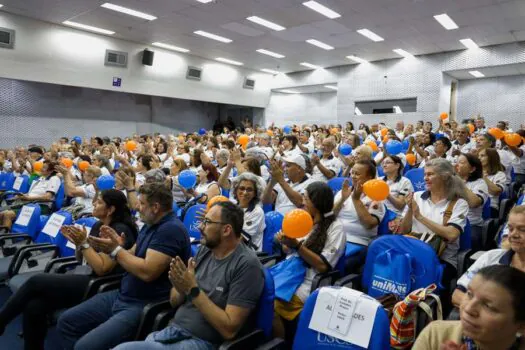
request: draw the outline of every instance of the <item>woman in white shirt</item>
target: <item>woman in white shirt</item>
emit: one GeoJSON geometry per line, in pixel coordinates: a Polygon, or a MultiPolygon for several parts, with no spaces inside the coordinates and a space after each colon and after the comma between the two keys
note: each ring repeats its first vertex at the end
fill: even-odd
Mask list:
{"type": "Polygon", "coordinates": [[[257,176],[249,172],[245,172],[235,178],[232,182],[232,189],[233,197],[244,212],[244,220],[243,229],[244,233],[248,235],[252,243],[257,247],[257,251],[262,251],[263,239],[263,233],[266,226],[265,223],[265,214],[262,208],[259,204],[264,188],[261,185],[257,176]]]}
{"type": "Polygon", "coordinates": [[[93,156],[93,165],[99,167],[102,173],[102,175],[110,175],[113,170],[113,169],[109,161],[105,156],[101,155],[97,155],[93,156]]]}
{"type": "Polygon", "coordinates": [[[294,321],[302,310],[312,287],[312,282],[316,274],[326,272],[335,268],[340,257],[344,254],[345,246],[345,237],[342,224],[335,216],[332,210],[334,200],[333,193],[328,185],[322,182],[313,182],[307,186],[303,199],[303,208],[313,217],[314,227],[304,238],[297,239],[289,238],[280,233],[276,237],[278,242],[282,244],[285,251],[291,252],[288,258],[298,256],[308,264],[304,280],[297,288],[291,300],[287,302],[276,298],[274,306],[275,313],[273,325],[274,336],[285,339],[285,328],[284,323],[294,321]]]}
{"type": "Polygon", "coordinates": [[[395,213],[398,218],[400,216],[406,204],[406,196],[414,191],[411,181],[405,177],[402,176],[404,167],[402,160],[398,156],[392,155],[384,158],[382,165],[385,175],[383,179],[389,186],[390,193],[385,202],[387,208],[395,213]]]}
{"type": "Polygon", "coordinates": [[[71,213],[75,219],[80,215],[86,213],[92,214],[93,208],[93,200],[96,194],[95,183],[98,178],[102,175],[100,168],[91,165],[84,171],[83,176],[84,183],[80,186],[76,186],[69,170],[63,166],[57,166],[56,170],[62,174],[64,182],[64,192],[67,197],[73,197],[72,205],[61,209],[71,213]]]}
{"type": "Polygon", "coordinates": [[[502,192],[506,190],[506,183],[507,179],[504,166],[501,163],[498,151],[494,148],[487,148],[479,151],[479,158],[483,167],[483,179],[487,185],[491,203],[491,217],[496,218],[499,214],[499,198],[502,192]]]}
{"type": "Polygon", "coordinates": [[[456,172],[458,176],[464,180],[466,185],[465,198],[469,206],[469,211],[467,216],[471,225],[472,247],[474,251],[481,250],[481,239],[483,223],[483,219],[482,214],[484,205],[489,197],[488,189],[487,185],[483,179],[483,168],[479,158],[471,154],[461,154],[458,158],[456,166],[456,172]]]}
{"type": "Polygon", "coordinates": [[[184,160],[182,159],[175,159],[170,169],[170,176],[166,177],[166,182],[167,186],[171,189],[173,197],[174,203],[186,202],[186,196],[184,188],[179,184],[178,180],[178,176],[180,173],[188,168],[184,160]]]}

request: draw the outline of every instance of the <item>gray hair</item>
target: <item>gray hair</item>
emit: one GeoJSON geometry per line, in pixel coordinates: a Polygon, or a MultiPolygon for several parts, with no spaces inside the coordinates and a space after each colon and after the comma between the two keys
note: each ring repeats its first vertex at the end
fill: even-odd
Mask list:
{"type": "Polygon", "coordinates": [[[454,169],[452,165],[448,160],[441,158],[435,158],[425,163],[425,168],[429,167],[433,168],[436,174],[442,178],[445,184],[444,188],[447,194],[447,199],[451,200],[457,197],[466,198],[466,187],[464,181],[460,177],[456,175],[454,169]]]}
{"type": "Polygon", "coordinates": [[[145,182],[150,183],[154,182],[157,183],[162,183],[164,182],[166,178],[166,174],[160,169],[152,169],[148,171],[147,171],[144,176],[145,178],[145,182]]]}
{"type": "Polygon", "coordinates": [[[228,160],[230,156],[230,152],[226,149],[222,149],[217,152],[216,157],[217,159],[221,158],[225,160],[226,161],[228,160]]]}
{"type": "Polygon", "coordinates": [[[261,139],[264,139],[269,141],[272,138],[266,133],[261,133],[257,136],[261,139]]]}
{"type": "Polygon", "coordinates": [[[233,179],[231,188],[232,192],[234,198],[237,199],[235,194],[239,186],[242,181],[250,181],[254,184],[256,191],[254,199],[253,199],[256,204],[260,202],[262,195],[264,189],[261,183],[258,176],[252,173],[248,172],[244,172],[238,176],[233,179]]]}

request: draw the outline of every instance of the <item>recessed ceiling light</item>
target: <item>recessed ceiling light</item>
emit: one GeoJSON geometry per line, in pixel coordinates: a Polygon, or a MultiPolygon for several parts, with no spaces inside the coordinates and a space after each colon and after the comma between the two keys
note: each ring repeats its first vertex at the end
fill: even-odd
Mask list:
{"type": "Polygon", "coordinates": [[[319,3],[315,1],[308,1],[303,3],[303,5],[327,17],[331,19],[338,18],[342,16],[338,13],[319,3]]]}
{"type": "Polygon", "coordinates": [[[293,90],[286,89],[278,91],[279,92],[293,94],[299,94],[300,92],[296,90],[293,90]]]}
{"type": "Polygon", "coordinates": [[[0,4],[0,8],[1,8],[5,5],[2,4],[0,4]]]}
{"type": "Polygon", "coordinates": [[[446,14],[441,14],[439,15],[435,15],[434,17],[445,29],[450,30],[456,29],[459,28],[455,22],[446,14]]]}
{"type": "Polygon", "coordinates": [[[216,60],[224,63],[233,64],[231,65],[236,65],[240,66],[244,64],[243,63],[236,61],[220,57],[214,59],[216,60]]]}
{"type": "Polygon", "coordinates": [[[285,56],[281,54],[273,52],[268,50],[262,49],[255,50],[262,54],[263,54],[277,58],[284,58],[285,56]]]}
{"type": "Polygon", "coordinates": [[[278,75],[276,74],[280,74],[280,72],[278,71],[273,70],[269,69],[268,69],[264,68],[266,69],[261,69],[261,71],[271,74],[278,75]]]}
{"type": "Polygon", "coordinates": [[[466,47],[470,49],[475,49],[480,47],[472,40],[473,39],[467,38],[465,39],[461,39],[460,42],[466,47]]]}
{"type": "Polygon", "coordinates": [[[345,56],[349,59],[354,61],[358,63],[367,63],[369,62],[365,60],[356,56],[352,55],[348,56],[345,56]]]}
{"type": "Polygon", "coordinates": [[[70,21],[64,21],[63,24],[69,26],[94,32],[103,34],[112,35],[116,33],[113,31],[108,30],[79,23],[70,21]]]}
{"type": "Polygon", "coordinates": [[[362,113],[358,107],[355,107],[354,111],[355,115],[362,115],[362,113]]]}
{"type": "Polygon", "coordinates": [[[208,3],[214,1],[212,0],[196,0],[199,2],[204,3],[208,3]]]}
{"type": "Polygon", "coordinates": [[[171,45],[159,42],[155,42],[151,45],[158,47],[180,52],[184,52],[185,53],[190,51],[191,50],[187,49],[171,45]]]}
{"type": "Polygon", "coordinates": [[[486,77],[485,76],[485,75],[479,71],[469,71],[469,75],[470,74],[475,77],[478,78],[486,77]]]}
{"type": "Polygon", "coordinates": [[[393,106],[393,108],[396,114],[401,114],[403,113],[400,107],[401,106],[393,106]]]}
{"type": "Polygon", "coordinates": [[[195,34],[215,40],[226,43],[231,43],[232,41],[232,40],[215,34],[209,33],[204,31],[199,30],[194,32],[194,34],[195,34]]]}
{"type": "Polygon", "coordinates": [[[300,65],[313,69],[317,69],[321,67],[305,62],[301,62],[303,63],[300,63],[300,65]]]}
{"type": "Polygon", "coordinates": [[[250,16],[252,17],[248,17],[247,20],[277,31],[281,31],[286,29],[286,28],[270,21],[264,19],[257,16],[250,16]]]}
{"type": "Polygon", "coordinates": [[[404,57],[409,58],[414,58],[414,56],[408,52],[402,49],[394,49],[393,51],[398,54],[404,57]]]}
{"type": "Polygon", "coordinates": [[[334,90],[338,90],[338,87],[337,86],[329,85],[324,85],[324,87],[330,89],[334,90]]]}
{"type": "Polygon", "coordinates": [[[375,42],[385,41],[383,40],[385,39],[381,37],[375,33],[367,29],[361,29],[356,31],[358,32],[358,33],[366,37],[375,42]]]}
{"type": "Polygon", "coordinates": [[[105,3],[101,5],[101,7],[133,16],[145,19],[150,21],[158,19],[157,18],[157,17],[138,11],[110,3],[105,3]]]}
{"type": "Polygon", "coordinates": [[[321,48],[325,50],[332,50],[335,48],[331,46],[320,41],[313,39],[309,39],[305,41],[310,44],[321,48]]]}

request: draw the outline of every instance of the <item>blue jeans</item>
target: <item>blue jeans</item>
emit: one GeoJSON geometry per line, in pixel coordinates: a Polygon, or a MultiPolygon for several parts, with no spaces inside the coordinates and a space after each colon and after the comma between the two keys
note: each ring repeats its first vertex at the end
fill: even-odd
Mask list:
{"type": "Polygon", "coordinates": [[[90,299],[64,312],[60,317],[57,324],[57,328],[61,336],[63,348],[68,350],[72,349],[79,350],[106,350],[133,338],[137,332],[145,302],[124,302],[118,298],[119,294],[119,290],[115,290],[95,295],[90,299]]]}
{"type": "Polygon", "coordinates": [[[214,345],[201,339],[193,337],[189,332],[184,329],[180,328],[175,324],[172,324],[158,332],[154,332],[149,335],[148,336],[145,341],[140,341],[125,343],[113,349],[114,350],[213,350],[217,348],[214,345]]]}

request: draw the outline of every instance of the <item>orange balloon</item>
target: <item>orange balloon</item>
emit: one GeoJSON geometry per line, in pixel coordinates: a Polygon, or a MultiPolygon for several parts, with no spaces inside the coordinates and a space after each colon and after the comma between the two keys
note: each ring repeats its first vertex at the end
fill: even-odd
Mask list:
{"type": "Polygon", "coordinates": [[[282,228],[284,235],[290,238],[300,238],[306,236],[311,230],[313,226],[313,220],[309,213],[302,209],[294,209],[286,214],[283,219],[282,228]]]}
{"type": "Polygon", "coordinates": [[[447,119],[448,117],[448,113],[444,112],[440,114],[440,119],[443,120],[447,119]]]}
{"type": "Polygon", "coordinates": [[[43,162],[35,162],[33,165],[33,170],[36,172],[40,172],[42,170],[43,166],[43,162]]]}
{"type": "Polygon", "coordinates": [[[90,163],[86,161],[80,161],[78,164],[78,168],[82,171],[86,171],[87,169],[90,165],[90,163]]]}
{"type": "Polygon", "coordinates": [[[125,148],[126,150],[132,152],[130,151],[135,151],[137,149],[137,145],[135,141],[128,141],[127,143],[126,141],[125,148]]]}
{"type": "Polygon", "coordinates": [[[340,131],[336,128],[332,128],[330,131],[331,134],[334,135],[338,133],[340,131]]]}
{"type": "Polygon", "coordinates": [[[384,137],[382,141],[385,146],[386,144],[389,140],[389,139],[388,135],[384,137]]]}
{"type": "Polygon", "coordinates": [[[381,201],[385,200],[388,196],[390,191],[388,185],[385,181],[377,179],[373,179],[368,181],[364,183],[363,188],[363,192],[371,199],[377,201],[381,201]]]}
{"type": "Polygon", "coordinates": [[[271,138],[274,134],[272,130],[267,130],[267,133],[271,138]]]}
{"type": "Polygon", "coordinates": [[[371,148],[372,148],[373,151],[376,152],[378,151],[378,147],[376,143],[374,141],[370,140],[365,143],[365,144],[371,148]]]}
{"type": "Polygon", "coordinates": [[[412,166],[415,165],[416,161],[416,157],[413,153],[409,153],[407,154],[406,155],[406,159],[408,164],[412,166]]]}
{"type": "Polygon", "coordinates": [[[522,139],[520,135],[516,133],[508,133],[504,135],[504,140],[507,145],[515,147],[521,144],[522,139]]]}
{"type": "Polygon", "coordinates": [[[61,160],[61,164],[65,166],[67,168],[71,168],[73,164],[73,161],[71,159],[67,158],[62,158],[61,160]]]}
{"type": "Polygon", "coordinates": [[[382,137],[386,136],[386,135],[388,131],[388,129],[386,128],[382,128],[380,131],[381,136],[384,136],[382,137]]]}
{"type": "Polygon", "coordinates": [[[472,124],[468,124],[469,130],[471,134],[475,131],[475,126],[472,124]]]}
{"type": "Polygon", "coordinates": [[[501,129],[497,128],[490,128],[488,132],[491,135],[495,138],[500,140],[504,138],[505,134],[504,133],[501,129]]]}
{"type": "Polygon", "coordinates": [[[230,200],[226,197],[221,195],[219,196],[212,197],[208,202],[207,205],[207,210],[209,210],[215,203],[228,201],[230,200]]]}
{"type": "Polygon", "coordinates": [[[242,148],[245,148],[249,141],[249,136],[247,135],[240,135],[238,139],[238,143],[244,147],[242,148]]]}

